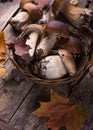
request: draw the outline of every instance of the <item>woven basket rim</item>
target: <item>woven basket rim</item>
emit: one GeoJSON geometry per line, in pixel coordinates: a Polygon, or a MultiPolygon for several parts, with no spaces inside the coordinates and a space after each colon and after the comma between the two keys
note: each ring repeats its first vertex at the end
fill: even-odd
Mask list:
{"type": "Polygon", "coordinates": [[[31,73],[30,74],[22,68],[21,68],[17,62],[12,58],[14,57],[9,56],[10,60],[12,60],[12,61],[16,67],[17,67],[20,72],[22,72],[22,74],[23,74],[31,80],[36,83],[40,84],[44,85],[42,84],[47,85],[56,85],[61,83],[62,84],[70,83],[76,81],[77,80],[82,76],[89,64],[88,62],[89,58],[88,54],[87,56],[86,54],[83,58],[83,62],[82,60],[83,64],[81,62],[81,65],[78,70],[76,74],[74,76],[70,76],[65,78],[55,79],[54,80],[42,79],[36,76],[31,73]]]}

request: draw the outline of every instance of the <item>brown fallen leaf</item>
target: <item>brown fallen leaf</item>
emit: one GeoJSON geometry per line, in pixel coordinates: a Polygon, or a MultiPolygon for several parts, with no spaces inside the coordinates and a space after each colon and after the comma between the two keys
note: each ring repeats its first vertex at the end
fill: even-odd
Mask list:
{"type": "Polygon", "coordinates": [[[51,101],[49,102],[45,102],[47,103],[40,102],[41,105],[39,109],[38,109],[34,112],[32,113],[35,114],[40,117],[47,117],[50,119],[45,123],[45,127],[46,125],[47,127],[52,129],[53,130],[57,130],[62,127],[66,127],[67,130],[81,130],[81,129],[83,126],[83,124],[86,120],[88,115],[86,111],[86,110],[79,108],[79,106],[77,105],[71,105],[69,98],[66,98],[58,95],[57,93],[53,92],[51,94],[51,101]]]}
{"type": "Polygon", "coordinates": [[[7,50],[6,48],[6,44],[4,38],[4,32],[0,32],[0,76],[3,76],[5,73],[4,65],[3,65],[6,59],[5,54],[7,50]]]}

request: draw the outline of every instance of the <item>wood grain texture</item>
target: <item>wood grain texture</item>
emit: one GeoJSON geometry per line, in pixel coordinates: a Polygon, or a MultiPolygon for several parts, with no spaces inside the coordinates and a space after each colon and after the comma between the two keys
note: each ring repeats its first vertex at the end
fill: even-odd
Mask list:
{"type": "Polygon", "coordinates": [[[48,89],[44,86],[38,86],[36,83],[33,87],[33,88],[30,92],[27,97],[22,104],[11,120],[10,123],[11,124],[16,128],[19,130],[47,130],[46,126],[45,128],[44,125],[43,126],[45,119],[36,117],[36,116],[32,114],[33,111],[39,107],[39,105],[38,100],[47,101],[49,101],[50,97],[49,96],[49,89],[48,89]]]}
{"type": "Polygon", "coordinates": [[[0,121],[0,130],[18,130],[16,129],[11,126],[10,126],[6,123],[2,121],[0,121]]]}
{"type": "MultiPolygon", "coordinates": [[[[12,72],[15,68],[15,67],[11,61],[10,60],[7,60],[6,64],[5,62],[6,74],[4,77],[0,78],[0,118],[6,121],[6,122],[10,122],[9,121],[16,112],[19,107],[30,90],[32,86],[32,84],[33,84],[31,80],[25,79],[23,80],[25,81],[17,82],[15,81],[11,74],[12,74],[12,72]]],[[[10,17],[14,14],[18,7],[19,0],[15,0],[12,2],[0,3],[0,28],[2,29],[5,25],[7,21],[9,18],[10,17]],[[7,8],[7,12],[6,10],[7,8]],[[5,23],[4,21],[5,19],[5,23]]],[[[16,36],[14,32],[13,31],[12,27],[9,24],[4,31],[5,39],[6,42],[10,42],[11,40],[16,38],[16,36]]]]}
{"type": "Polygon", "coordinates": [[[14,42],[14,41],[18,35],[18,33],[16,33],[13,29],[9,23],[4,30],[4,34],[6,43],[14,42]]]}
{"type": "Polygon", "coordinates": [[[0,32],[2,30],[10,18],[15,12],[19,7],[19,4],[20,0],[13,0],[12,2],[8,1],[9,2],[1,2],[0,5],[0,32]]]}
{"type": "Polygon", "coordinates": [[[5,81],[7,82],[3,84],[5,85],[1,87],[3,88],[0,89],[0,118],[6,121],[7,122],[11,119],[15,112],[18,108],[21,103],[31,88],[32,84],[32,82],[30,81],[25,80],[19,83],[15,81],[13,80],[15,79],[10,79],[12,80],[5,81]]]}

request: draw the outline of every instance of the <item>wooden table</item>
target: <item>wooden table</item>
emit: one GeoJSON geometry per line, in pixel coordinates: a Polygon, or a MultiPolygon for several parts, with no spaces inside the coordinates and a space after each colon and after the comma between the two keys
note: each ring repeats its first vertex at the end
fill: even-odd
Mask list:
{"type": "MultiPolygon", "coordinates": [[[[30,114],[39,107],[38,99],[42,101],[46,101],[49,100],[49,86],[41,86],[32,82],[32,81],[28,79],[23,77],[24,78],[20,79],[20,76],[14,79],[13,74],[15,77],[15,73],[17,73],[17,72],[14,65],[13,64],[9,59],[6,64],[6,74],[4,77],[0,78],[0,119],[1,119],[12,125],[19,130],[49,130],[43,126],[44,120],[44,119],[36,117],[37,116],[30,114]]],[[[72,103],[77,103],[84,108],[86,108],[87,109],[89,113],[89,117],[88,120],[84,126],[83,130],[93,130],[93,85],[93,79],[89,72],[87,73],[83,79],[81,83],[80,83],[76,86],[73,87],[73,89],[70,89],[70,84],[55,86],[53,89],[58,92],[62,95],[68,97],[68,95],[71,99],[72,103]]],[[[13,30],[9,24],[7,24],[7,22],[12,15],[17,11],[19,4],[19,0],[15,0],[12,2],[0,3],[0,30],[3,30],[5,35],[5,38],[6,42],[9,42],[15,39],[16,36],[13,30]]]]}

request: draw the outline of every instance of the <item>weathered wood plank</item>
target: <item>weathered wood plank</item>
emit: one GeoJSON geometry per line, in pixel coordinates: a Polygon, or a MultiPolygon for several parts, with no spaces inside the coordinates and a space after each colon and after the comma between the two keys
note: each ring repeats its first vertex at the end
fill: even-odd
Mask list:
{"type": "Polygon", "coordinates": [[[72,103],[77,104],[81,105],[80,106],[88,111],[88,119],[85,124],[82,130],[92,130],[93,128],[93,77],[91,77],[89,73],[84,77],[84,78],[80,84],[77,85],[79,86],[74,86],[72,92],[70,96],[72,103]]]}
{"type": "Polygon", "coordinates": [[[7,81],[6,81],[0,90],[0,118],[6,121],[7,122],[9,121],[14,114],[15,112],[18,108],[25,97],[31,88],[32,84],[32,82],[27,80],[25,80],[19,83],[15,81],[12,79],[7,81]]]}
{"type": "Polygon", "coordinates": [[[9,123],[13,125],[13,126],[19,130],[47,130],[47,128],[43,126],[45,119],[39,118],[34,115],[31,114],[34,110],[38,108],[39,106],[38,100],[47,101],[50,99],[49,94],[49,89],[44,86],[34,85],[32,89],[29,94],[20,107],[13,117],[9,123]]]}
{"type": "Polygon", "coordinates": [[[5,2],[0,2],[0,30],[2,30],[10,18],[15,12],[19,7],[19,4],[20,0],[13,0],[12,2],[8,2],[10,1],[3,3],[5,2]]]}
{"type": "Polygon", "coordinates": [[[18,130],[9,125],[7,123],[0,120],[0,130],[18,130]]]}
{"type": "MultiPolygon", "coordinates": [[[[30,90],[32,86],[33,82],[32,84],[31,79],[30,81],[26,79],[23,80],[25,81],[17,82],[12,78],[14,77],[12,77],[9,79],[5,78],[8,77],[10,77],[12,70],[16,67],[10,62],[12,61],[8,60],[5,65],[6,67],[6,72],[7,72],[5,76],[1,78],[0,79],[0,118],[1,118],[7,122],[9,122],[9,121],[12,117],[19,107],[30,90]]],[[[8,2],[6,3],[0,4],[0,10],[3,10],[0,13],[0,28],[2,29],[5,25],[8,19],[13,15],[16,10],[17,9],[19,0],[15,0],[14,2],[13,0],[13,3],[8,2]],[[9,10],[6,8],[9,7],[9,10]],[[7,11],[6,12],[6,13],[3,12],[7,11]]],[[[16,36],[14,32],[13,31],[12,27],[9,25],[5,28],[4,33],[6,42],[9,42],[13,40],[11,39],[15,39],[16,36]]]]}
{"type": "Polygon", "coordinates": [[[17,36],[17,33],[15,32],[11,26],[11,25],[8,24],[6,28],[4,30],[4,34],[6,43],[13,42],[17,36]]]}

